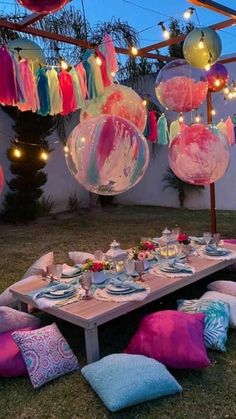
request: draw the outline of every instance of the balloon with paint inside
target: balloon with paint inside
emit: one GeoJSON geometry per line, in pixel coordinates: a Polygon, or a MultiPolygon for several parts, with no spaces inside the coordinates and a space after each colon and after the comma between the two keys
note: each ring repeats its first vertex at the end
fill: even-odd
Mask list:
{"type": "Polygon", "coordinates": [[[215,63],[207,72],[206,70],[206,76],[208,83],[208,87],[209,91],[213,92],[217,92],[222,90],[227,84],[229,77],[228,72],[226,68],[223,64],[219,63],[215,63]]]}
{"type": "Polygon", "coordinates": [[[80,184],[90,191],[102,195],[115,195],[127,191],[139,182],[142,178],[147,168],[149,161],[149,150],[147,142],[145,138],[142,134],[132,123],[125,119],[119,117],[107,115],[101,115],[101,116],[88,119],[76,126],[68,138],[67,145],[69,150],[66,159],[67,164],[70,171],[80,184]]]}
{"type": "Polygon", "coordinates": [[[215,127],[208,127],[202,124],[192,124],[194,125],[188,126],[173,139],[169,151],[169,163],[171,168],[177,177],[188,183],[198,185],[208,185],[220,179],[225,173],[228,167],[230,156],[229,141],[227,136],[215,127]]]}
{"type": "Polygon", "coordinates": [[[199,107],[207,97],[208,85],[204,72],[200,70],[194,69],[183,59],[174,60],[167,64],[159,71],[155,85],[156,96],[160,103],[167,109],[177,112],[188,112],[199,107]]]}
{"type": "Polygon", "coordinates": [[[17,0],[19,4],[33,12],[40,13],[50,13],[55,12],[59,10],[67,4],[70,0],[17,0]]]}
{"type": "Polygon", "coordinates": [[[111,86],[107,87],[102,95],[92,101],[88,101],[85,108],[81,112],[81,121],[85,120],[91,117],[98,116],[101,114],[107,114],[121,117],[127,119],[143,132],[145,128],[147,118],[146,109],[140,96],[132,89],[126,86],[121,85],[117,84],[112,84],[111,86]]]}

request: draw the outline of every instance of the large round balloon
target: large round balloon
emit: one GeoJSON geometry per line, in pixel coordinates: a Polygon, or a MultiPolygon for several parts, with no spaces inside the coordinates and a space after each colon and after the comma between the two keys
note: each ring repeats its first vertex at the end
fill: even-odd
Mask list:
{"type": "Polygon", "coordinates": [[[217,92],[223,89],[227,84],[229,77],[228,72],[226,68],[223,64],[219,63],[215,63],[207,72],[206,70],[206,76],[208,83],[208,87],[209,91],[213,92],[217,92]]]}
{"type": "Polygon", "coordinates": [[[34,42],[25,38],[19,38],[9,42],[7,48],[17,57],[18,57],[18,53],[22,58],[27,58],[32,66],[32,68],[35,72],[39,68],[39,64],[46,64],[46,61],[43,50],[34,42]]]}
{"type": "Polygon", "coordinates": [[[121,117],[126,119],[130,121],[138,128],[143,132],[145,128],[146,124],[147,115],[146,114],[146,109],[140,96],[132,89],[128,87],[121,85],[117,84],[113,84],[105,89],[104,94],[94,100],[87,103],[85,108],[81,111],[81,121],[85,120],[91,117],[97,116],[101,114],[108,114],[121,117]]]}
{"type": "Polygon", "coordinates": [[[76,126],[70,135],[67,143],[69,151],[66,157],[67,164],[70,171],[81,184],[88,190],[95,193],[103,195],[115,195],[128,190],[140,181],[144,174],[147,168],[149,160],[149,150],[147,142],[145,138],[142,134],[132,123],[125,119],[119,117],[107,115],[101,115],[101,116],[89,119],[76,126]]]}
{"type": "Polygon", "coordinates": [[[70,0],[17,0],[22,6],[32,11],[32,12],[43,13],[50,13],[58,11],[60,9],[66,5],[70,0]]]}
{"type": "Polygon", "coordinates": [[[215,128],[212,130],[202,124],[195,124],[191,126],[188,126],[179,134],[175,137],[171,144],[169,151],[169,163],[171,168],[177,177],[188,183],[198,185],[208,185],[220,179],[225,173],[229,163],[230,154],[229,147],[229,142],[227,136],[220,131],[215,134],[215,128]]]}
{"type": "Polygon", "coordinates": [[[174,60],[165,65],[159,72],[156,80],[155,87],[156,95],[160,103],[167,109],[177,112],[187,112],[198,108],[206,98],[208,89],[208,84],[204,72],[200,70],[194,69],[183,59],[174,60]]]}
{"type": "Polygon", "coordinates": [[[0,164],[0,194],[2,191],[4,182],[4,178],[2,166],[0,164]]]}
{"type": "Polygon", "coordinates": [[[183,46],[183,53],[186,60],[194,67],[203,69],[210,63],[211,65],[216,62],[221,53],[222,47],[221,40],[219,36],[212,28],[208,27],[201,28],[196,28],[189,33],[186,37],[183,46]]]}

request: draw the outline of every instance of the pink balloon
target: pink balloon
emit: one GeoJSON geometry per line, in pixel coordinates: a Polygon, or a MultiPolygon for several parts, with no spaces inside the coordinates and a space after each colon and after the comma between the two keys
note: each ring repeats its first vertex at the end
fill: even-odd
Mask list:
{"type": "Polygon", "coordinates": [[[58,11],[60,9],[66,5],[70,0],[17,0],[19,4],[33,12],[42,13],[49,13],[58,11]]]}
{"type": "Polygon", "coordinates": [[[208,89],[208,84],[203,71],[196,69],[192,69],[190,65],[186,61],[181,59],[182,60],[175,60],[165,65],[158,74],[155,86],[156,94],[159,101],[165,108],[177,112],[188,112],[199,107],[206,98],[208,89]]]}
{"type": "Polygon", "coordinates": [[[1,193],[3,189],[4,179],[3,170],[1,165],[0,168],[0,193],[1,193]]]}
{"type": "Polygon", "coordinates": [[[227,84],[229,77],[227,69],[223,64],[219,63],[215,63],[206,73],[206,77],[208,82],[208,89],[213,92],[217,92],[223,89],[227,84]]]}
{"type": "Polygon", "coordinates": [[[188,183],[198,185],[208,185],[220,179],[226,172],[230,160],[229,142],[227,136],[220,131],[217,134],[213,133],[216,128],[211,129],[201,124],[195,124],[187,127],[173,139],[169,151],[169,163],[171,168],[177,177],[188,183]]]}

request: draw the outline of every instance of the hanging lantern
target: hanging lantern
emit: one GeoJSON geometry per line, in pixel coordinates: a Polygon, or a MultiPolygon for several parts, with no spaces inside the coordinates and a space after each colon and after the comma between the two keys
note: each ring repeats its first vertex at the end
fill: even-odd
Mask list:
{"type": "Polygon", "coordinates": [[[177,177],[188,183],[198,185],[208,185],[220,179],[226,172],[229,162],[230,155],[229,146],[229,142],[227,136],[215,128],[215,127],[211,129],[202,124],[193,124],[195,125],[188,126],[173,139],[169,151],[169,163],[171,168],[177,177]]]}
{"type": "Polygon", "coordinates": [[[219,63],[214,63],[216,64],[212,65],[208,72],[207,70],[206,72],[206,76],[208,83],[208,87],[209,91],[213,92],[217,92],[222,90],[227,85],[229,77],[228,72],[226,68],[223,64],[219,63]]]}
{"type": "Polygon", "coordinates": [[[39,67],[40,64],[45,65],[46,65],[46,61],[43,50],[34,42],[25,38],[19,38],[9,42],[7,46],[8,48],[15,56],[17,58],[19,57],[28,59],[29,62],[32,67],[33,71],[36,72],[39,67]]]}
{"type": "Polygon", "coordinates": [[[132,89],[123,85],[113,84],[105,89],[104,94],[93,100],[88,102],[87,105],[81,112],[80,120],[82,121],[95,116],[99,116],[101,114],[107,114],[124,118],[131,122],[139,129],[143,132],[145,128],[147,118],[146,109],[140,96],[132,89]]]}
{"type": "Polygon", "coordinates": [[[40,13],[52,13],[57,11],[64,7],[70,0],[36,0],[38,1],[32,0],[17,0],[20,5],[28,9],[33,12],[40,13]]]}
{"type": "Polygon", "coordinates": [[[1,193],[3,189],[4,179],[3,170],[1,164],[0,167],[0,193],[1,193]]]}
{"type": "Polygon", "coordinates": [[[147,142],[145,138],[142,134],[132,123],[125,119],[108,115],[101,115],[101,116],[89,119],[76,126],[70,135],[67,144],[69,151],[65,158],[70,171],[81,184],[88,190],[95,193],[103,195],[115,195],[128,190],[141,180],[147,168],[149,160],[149,150],[147,142]]]}
{"type": "Polygon", "coordinates": [[[183,58],[178,60],[174,60],[165,65],[159,72],[156,80],[155,87],[156,95],[159,101],[165,108],[179,113],[182,112],[187,112],[198,108],[206,98],[208,89],[208,84],[203,71],[191,68],[191,67],[183,58]]]}
{"type": "Polygon", "coordinates": [[[222,47],[221,40],[219,36],[212,28],[208,27],[201,28],[196,28],[189,33],[186,37],[183,46],[183,53],[186,60],[194,67],[198,68],[203,69],[212,65],[216,62],[221,53],[222,47]]]}

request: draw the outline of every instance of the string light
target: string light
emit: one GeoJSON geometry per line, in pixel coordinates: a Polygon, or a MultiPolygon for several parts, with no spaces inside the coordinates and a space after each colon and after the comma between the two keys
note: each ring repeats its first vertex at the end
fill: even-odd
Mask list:
{"type": "Polygon", "coordinates": [[[42,150],[40,154],[40,159],[44,161],[47,161],[48,159],[48,153],[44,150],[42,150]]]}
{"type": "Polygon", "coordinates": [[[62,70],[67,70],[69,66],[67,62],[63,59],[60,59],[60,66],[62,70]]]}
{"type": "Polygon", "coordinates": [[[219,78],[218,76],[214,82],[214,85],[218,87],[219,87],[221,83],[219,78]]]}
{"type": "Polygon", "coordinates": [[[170,33],[166,28],[163,21],[162,21],[158,23],[158,26],[160,26],[162,30],[163,36],[164,38],[168,40],[170,37],[170,33]]]}
{"type": "Polygon", "coordinates": [[[211,115],[214,116],[216,115],[216,111],[213,107],[211,110],[211,115]]]}
{"type": "Polygon", "coordinates": [[[211,61],[209,58],[207,65],[205,66],[205,70],[208,71],[210,70],[211,66],[211,61]]]}
{"type": "Polygon", "coordinates": [[[96,62],[100,67],[102,65],[102,61],[100,57],[97,56],[96,58],[96,62]]]}
{"type": "Polygon", "coordinates": [[[17,158],[21,158],[22,156],[22,152],[18,147],[14,147],[13,152],[13,156],[17,158]]]}
{"type": "Polygon", "coordinates": [[[64,153],[67,154],[69,153],[69,148],[66,144],[64,147],[64,153]]]}
{"type": "Polygon", "coordinates": [[[198,123],[201,121],[201,118],[199,114],[197,113],[196,112],[195,118],[195,122],[198,123]]]}
{"type": "Polygon", "coordinates": [[[145,106],[146,107],[148,103],[148,102],[145,98],[143,101],[143,106],[145,106]]]}
{"type": "Polygon", "coordinates": [[[180,119],[178,119],[180,123],[184,122],[184,117],[182,113],[180,113],[179,118],[180,119]]]}
{"type": "Polygon", "coordinates": [[[230,93],[229,87],[227,85],[224,89],[224,94],[227,95],[230,93]]]}
{"type": "Polygon", "coordinates": [[[195,10],[195,8],[191,7],[189,7],[183,14],[184,19],[189,20],[193,14],[195,10]]]}
{"type": "Polygon", "coordinates": [[[132,46],[131,49],[131,54],[135,56],[138,54],[138,49],[134,46],[132,46]]]}

